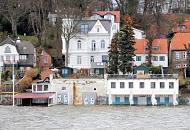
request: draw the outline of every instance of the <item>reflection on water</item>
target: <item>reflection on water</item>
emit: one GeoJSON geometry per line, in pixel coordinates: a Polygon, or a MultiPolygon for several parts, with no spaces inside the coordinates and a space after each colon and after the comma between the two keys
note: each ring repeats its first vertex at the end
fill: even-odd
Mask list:
{"type": "Polygon", "coordinates": [[[128,130],[130,129],[135,130],[168,130],[181,129],[190,130],[190,106],[183,106],[171,107],[161,106],[163,107],[146,106],[142,107],[142,106],[135,107],[135,106],[129,107],[131,106],[67,106],[57,105],[59,106],[45,107],[20,107],[4,106],[0,106],[0,129],[4,130],[7,129],[12,129],[16,130],[29,129],[33,130],[36,129],[51,129],[76,130],[74,129],[81,130],[113,130],[121,130],[119,129],[128,130]]]}

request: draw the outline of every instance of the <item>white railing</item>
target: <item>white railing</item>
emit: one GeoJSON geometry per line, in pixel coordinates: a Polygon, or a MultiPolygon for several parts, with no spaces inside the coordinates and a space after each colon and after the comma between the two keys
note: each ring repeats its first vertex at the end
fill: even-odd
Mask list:
{"type": "Polygon", "coordinates": [[[149,74],[141,75],[135,74],[121,75],[109,74],[108,76],[107,74],[107,79],[177,79],[178,78],[178,74],[149,74]]]}

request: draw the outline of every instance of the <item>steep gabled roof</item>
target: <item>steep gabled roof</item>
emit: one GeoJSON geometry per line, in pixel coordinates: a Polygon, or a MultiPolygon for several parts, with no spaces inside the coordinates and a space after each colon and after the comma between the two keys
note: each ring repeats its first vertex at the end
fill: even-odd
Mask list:
{"type": "Polygon", "coordinates": [[[18,47],[19,54],[34,54],[34,46],[31,42],[27,41],[22,41],[18,43],[16,43],[17,45],[17,49],[18,47]]]}
{"type": "MultiPolygon", "coordinates": [[[[159,47],[159,49],[157,50],[152,50],[152,54],[166,54],[168,53],[167,44],[167,39],[154,39],[152,45],[152,47],[159,47]]],[[[147,52],[145,49],[147,45],[148,41],[147,39],[137,39],[135,40],[135,44],[134,46],[136,50],[135,49],[135,54],[148,54],[148,50],[147,52]]]]}
{"type": "MultiPolygon", "coordinates": [[[[78,27],[80,30],[80,26],[84,24],[87,24],[88,26],[88,32],[91,31],[95,24],[96,24],[97,20],[83,20],[79,22],[78,27]]],[[[99,20],[106,30],[107,31],[110,33],[111,25],[111,20],[107,20],[101,19],[103,20],[99,20]]]]}
{"type": "Polygon", "coordinates": [[[9,37],[7,37],[4,41],[0,43],[0,47],[1,46],[5,44],[10,44],[16,46],[15,41],[14,41],[9,37]]]}
{"type": "Polygon", "coordinates": [[[176,33],[172,39],[171,42],[171,48],[170,46],[171,50],[185,50],[185,45],[188,45],[190,42],[190,33],[176,33]]]}

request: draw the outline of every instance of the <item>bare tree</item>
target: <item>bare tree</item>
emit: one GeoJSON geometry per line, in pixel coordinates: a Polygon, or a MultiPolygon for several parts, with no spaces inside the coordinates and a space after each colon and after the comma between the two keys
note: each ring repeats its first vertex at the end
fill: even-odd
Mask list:
{"type": "Polygon", "coordinates": [[[25,5],[25,1],[23,0],[0,0],[0,14],[3,16],[11,23],[13,36],[16,37],[17,35],[17,27],[19,19],[26,13],[25,5]]]}
{"type": "Polygon", "coordinates": [[[30,25],[31,25],[34,32],[34,33],[38,39],[39,41],[38,40],[40,47],[42,43],[42,41],[46,30],[48,19],[47,21],[48,13],[51,9],[47,7],[49,7],[49,1],[45,0],[32,0],[31,2],[30,0],[29,9],[29,17],[30,25]]]}
{"type": "Polygon", "coordinates": [[[79,32],[79,28],[78,26],[83,17],[85,13],[86,7],[83,7],[82,1],[78,2],[75,0],[68,0],[60,1],[58,0],[57,3],[57,13],[60,19],[59,21],[62,22],[62,37],[64,41],[63,41],[65,44],[66,53],[65,54],[65,66],[68,66],[68,60],[69,50],[70,40],[75,37],[76,37],[79,32]]]}

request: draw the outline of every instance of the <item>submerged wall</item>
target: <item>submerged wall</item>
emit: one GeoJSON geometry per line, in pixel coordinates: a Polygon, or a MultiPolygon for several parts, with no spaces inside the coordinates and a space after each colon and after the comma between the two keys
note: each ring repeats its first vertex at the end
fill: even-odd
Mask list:
{"type": "Polygon", "coordinates": [[[107,96],[106,92],[107,90],[106,85],[107,87],[105,79],[53,79],[51,83],[52,83],[52,87],[51,87],[50,91],[55,92],[57,92],[57,104],[72,104],[77,105],[86,104],[107,104],[107,96]]]}

